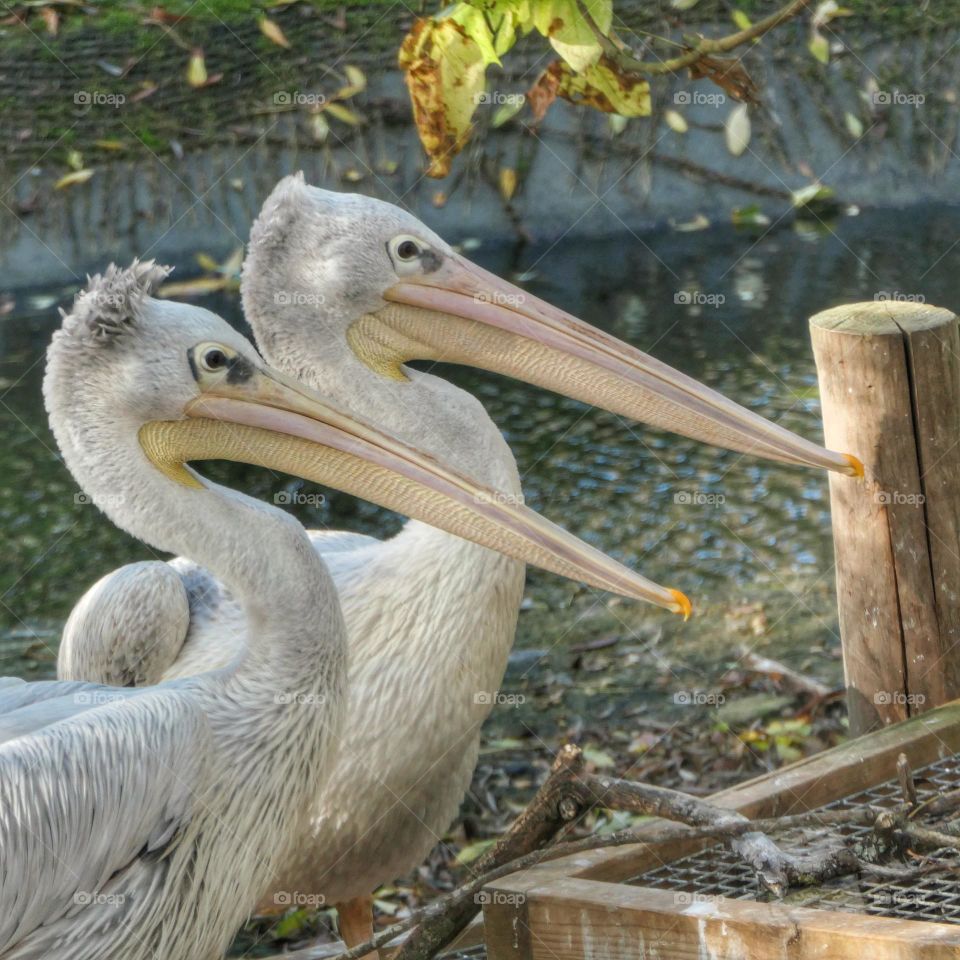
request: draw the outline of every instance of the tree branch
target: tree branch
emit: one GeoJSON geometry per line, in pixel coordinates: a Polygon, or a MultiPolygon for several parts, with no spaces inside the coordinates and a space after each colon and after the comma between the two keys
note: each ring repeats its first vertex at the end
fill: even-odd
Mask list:
{"type": "Polygon", "coordinates": [[[604,55],[624,71],[646,75],[661,75],[676,72],[692,65],[705,56],[728,52],[765,34],[793,17],[810,4],[811,0],[792,0],[778,11],[735,33],[719,38],[701,38],[685,53],[667,60],[653,61],[642,61],[620,47],[608,36],[603,34],[582,2],[579,3],[580,9],[602,47],[604,55]]]}

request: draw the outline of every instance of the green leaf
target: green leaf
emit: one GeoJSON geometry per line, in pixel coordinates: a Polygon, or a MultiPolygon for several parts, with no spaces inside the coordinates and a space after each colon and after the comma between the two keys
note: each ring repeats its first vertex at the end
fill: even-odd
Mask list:
{"type": "Polygon", "coordinates": [[[456,864],[462,866],[469,864],[475,861],[494,845],[496,839],[486,839],[472,843],[460,850],[455,860],[456,864]]]}
{"type": "Polygon", "coordinates": [[[585,760],[586,760],[598,769],[609,769],[615,767],[616,763],[615,759],[608,753],[597,748],[589,747],[584,747],[582,752],[585,760]]]}
{"type": "Polygon", "coordinates": [[[732,20],[739,29],[745,30],[752,26],[752,22],[749,16],[743,11],[739,9],[735,9],[731,15],[732,20]]]}
{"type": "Polygon", "coordinates": [[[808,45],[808,48],[813,57],[820,62],[824,64],[828,64],[830,59],[830,50],[829,43],[826,37],[817,32],[812,35],[808,45]]]}
{"type": "MultiPolygon", "coordinates": [[[[576,0],[541,0],[534,7],[534,22],[537,30],[548,38],[554,49],[574,71],[581,72],[599,61],[602,54],[602,49],[591,26],[581,12],[576,0]]],[[[612,22],[612,0],[584,0],[584,5],[602,33],[608,33],[612,22]]]]}
{"type": "Polygon", "coordinates": [[[498,128],[504,125],[521,111],[525,102],[525,98],[519,97],[517,99],[501,104],[494,112],[491,120],[491,124],[494,128],[498,128]]]}
{"type": "Polygon", "coordinates": [[[495,39],[486,16],[484,12],[467,3],[460,3],[449,18],[463,27],[468,37],[476,43],[482,55],[484,66],[496,63],[499,67],[501,63],[494,44],[495,39]]]}

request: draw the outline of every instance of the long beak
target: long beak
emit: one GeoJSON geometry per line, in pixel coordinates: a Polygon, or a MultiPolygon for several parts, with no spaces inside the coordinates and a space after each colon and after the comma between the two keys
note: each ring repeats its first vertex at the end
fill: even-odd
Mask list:
{"type": "Polygon", "coordinates": [[[187,420],[149,423],[140,429],[140,444],[158,467],[186,482],[198,482],[182,465],[192,460],[228,459],[269,467],[347,492],[530,564],[629,597],[645,600],[687,617],[692,607],[682,592],[661,587],[586,544],[524,506],[443,466],[436,459],[327,404],[309,389],[273,370],[260,368],[235,383],[223,378],[212,384],[201,384],[201,396],[187,404],[187,420]]]}
{"type": "Polygon", "coordinates": [[[436,271],[399,282],[386,291],[387,307],[373,315],[397,335],[397,349],[402,353],[419,348],[416,358],[467,364],[514,377],[628,417],[711,444],[775,460],[832,470],[851,476],[863,476],[863,465],[854,455],[832,452],[764,419],[677,370],[516,287],[457,255],[448,255],[436,271]]]}

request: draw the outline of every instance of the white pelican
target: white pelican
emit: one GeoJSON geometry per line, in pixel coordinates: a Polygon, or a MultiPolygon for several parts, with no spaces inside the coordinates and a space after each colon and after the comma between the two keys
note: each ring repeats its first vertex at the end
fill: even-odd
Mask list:
{"type": "Polygon", "coordinates": [[[216,960],[300,838],[303,814],[321,786],[338,740],[345,702],[347,639],[334,582],[300,523],[280,510],[207,481],[185,465],[188,460],[222,458],[266,465],[338,487],[557,570],[680,610],[680,595],[652,584],[523,508],[498,502],[494,492],[446,468],[441,462],[320,401],[315,394],[265,366],[247,341],[209,311],[148,297],[165,269],[138,263],[125,272],[112,268],[80,294],[49,348],[44,394],[54,436],[79,486],[121,527],[159,550],[187,553],[219,576],[244,611],[246,644],[229,646],[226,664],[206,674],[134,690],[78,682],[27,683],[11,678],[0,680],[0,956],[5,960],[216,960]]]}
{"type": "MultiPolygon", "coordinates": [[[[469,263],[415,217],[384,201],[316,189],[292,175],[276,186],[253,228],[242,288],[245,314],[267,359],[286,372],[357,409],[368,419],[465,470],[513,499],[522,495],[516,463],[499,431],[476,398],[435,376],[406,367],[406,361],[434,359],[467,364],[505,374],[693,438],[769,458],[856,475],[861,469],[856,458],[826,450],[749,412],[687,376],[469,263]]],[[[336,581],[349,635],[349,677],[345,748],[315,805],[304,840],[260,905],[264,911],[290,901],[289,894],[320,896],[338,907],[347,945],[365,941],[371,925],[371,891],[418,865],[455,817],[477,759],[480,727],[489,712],[512,646],[524,579],[523,566],[416,521],[387,542],[339,531],[310,533],[336,581]]],[[[144,564],[112,574],[89,590],[66,625],[60,659],[61,676],[125,683],[184,675],[221,662],[241,643],[243,616],[210,575],[183,561],[144,564]],[[130,662],[123,629],[151,599],[151,616],[171,626],[162,645],[130,662]],[[162,583],[168,600],[156,601],[162,583]]]]}

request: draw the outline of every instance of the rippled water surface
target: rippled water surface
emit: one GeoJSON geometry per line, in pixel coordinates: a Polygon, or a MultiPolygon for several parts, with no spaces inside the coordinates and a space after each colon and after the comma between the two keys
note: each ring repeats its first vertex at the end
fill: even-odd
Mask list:
{"type": "MultiPolygon", "coordinates": [[[[653,654],[666,645],[708,659],[750,637],[784,656],[820,650],[835,671],[836,625],[826,477],[701,446],[499,377],[461,368],[448,368],[449,377],[480,396],[517,453],[529,505],[646,573],[692,595],[699,615],[685,625],[654,609],[616,600],[532,571],[518,643],[539,650],[559,649],[615,633],[643,643],[653,654]]],[[[487,244],[470,254],[486,267],[516,275],[529,288],[790,428],[820,440],[817,391],[806,320],[819,309],[884,293],[917,296],[947,307],[960,304],[959,211],[927,210],[848,217],[835,224],[835,232],[780,229],[763,238],[727,229],[562,244],[520,252],[487,244]]],[[[58,459],[41,405],[42,352],[72,291],[17,291],[12,310],[0,319],[0,417],[4,440],[0,453],[0,518],[4,547],[0,561],[0,670],[33,677],[49,675],[62,621],[86,586],[118,564],[152,555],[88,506],[58,459]]],[[[293,508],[305,523],[384,535],[397,528],[398,518],[329,490],[325,505],[293,508]]],[[[241,465],[205,466],[207,472],[261,498],[300,488],[300,482],[241,465]]],[[[203,302],[239,323],[239,303],[222,296],[203,302]]]]}

